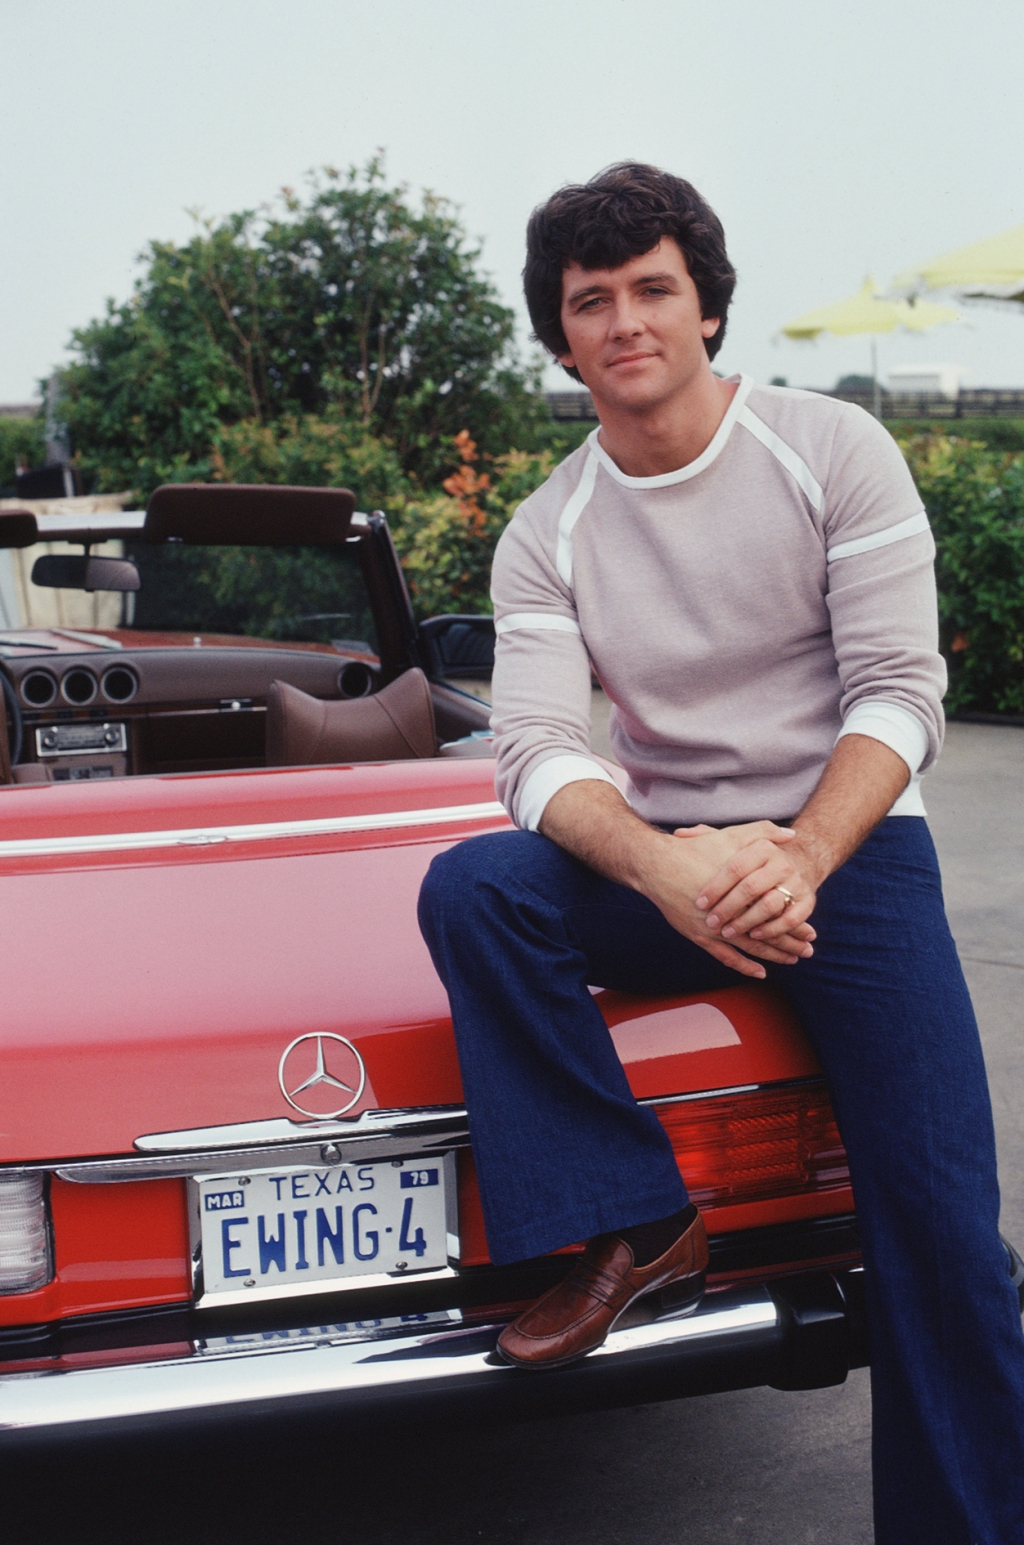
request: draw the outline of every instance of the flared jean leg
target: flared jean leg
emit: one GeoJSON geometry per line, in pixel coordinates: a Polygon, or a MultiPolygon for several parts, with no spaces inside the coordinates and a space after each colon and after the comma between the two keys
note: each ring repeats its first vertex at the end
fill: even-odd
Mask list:
{"type": "Polygon", "coordinates": [[[1020,1545],[1024,1540],[1024,1349],[1019,1306],[998,1232],[999,1198],[991,1107],[978,1030],[943,908],[937,861],[924,818],[889,818],[822,888],[814,919],[818,934],[813,960],[771,973],[791,1001],[822,1061],[849,1160],[864,1249],[872,1371],[873,1451],[877,1545],[1020,1545]]]}

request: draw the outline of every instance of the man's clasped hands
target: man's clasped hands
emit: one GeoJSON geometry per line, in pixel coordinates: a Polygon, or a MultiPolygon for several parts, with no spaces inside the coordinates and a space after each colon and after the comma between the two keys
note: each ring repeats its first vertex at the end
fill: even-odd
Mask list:
{"type": "Polygon", "coordinates": [[[666,848],[668,872],[677,871],[676,883],[669,883],[663,894],[652,896],[673,926],[718,959],[747,975],[762,977],[765,970],[748,957],[790,965],[813,954],[814,929],[807,921],[815,905],[817,889],[832,868],[818,846],[795,830],[766,820],[722,829],[702,825],[677,829],[672,837],[685,840],[685,848],[675,849],[676,863],[666,848]]]}

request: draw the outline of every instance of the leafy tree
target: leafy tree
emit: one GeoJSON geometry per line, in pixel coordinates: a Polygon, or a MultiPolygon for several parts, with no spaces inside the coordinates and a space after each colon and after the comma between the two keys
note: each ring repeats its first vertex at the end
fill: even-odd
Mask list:
{"type": "Polygon", "coordinates": [[[390,443],[367,433],[359,423],[332,417],[288,414],[267,424],[248,418],[218,430],[209,457],[212,478],[220,481],[352,488],[362,509],[394,509],[409,496],[410,484],[390,443]]]}
{"type": "Polygon", "coordinates": [[[44,425],[42,417],[13,416],[0,416],[0,488],[12,487],[16,476],[18,465],[23,463],[29,468],[41,464],[44,454],[44,425]]]}
{"type": "Polygon", "coordinates": [[[162,480],[216,476],[224,431],[245,422],[255,427],[311,417],[358,426],[362,436],[388,445],[405,474],[427,483],[441,476],[451,460],[444,443],[465,428],[492,454],[546,437],[550,422],[532,370],[520,363],[513,346],[513,313],[500,302],[450,203],[429,193],[415,209],[404,187],[388,187],[380,156],[361,169],[323,170],[303,198],[288,189],[277,213],[244,212],[203,225],[188,244],[152,243],[133,296],[72,335],[76,358],[61,374],[62,408],[83,471],[100,489],[135,487],[143,496],[162,480]]]}

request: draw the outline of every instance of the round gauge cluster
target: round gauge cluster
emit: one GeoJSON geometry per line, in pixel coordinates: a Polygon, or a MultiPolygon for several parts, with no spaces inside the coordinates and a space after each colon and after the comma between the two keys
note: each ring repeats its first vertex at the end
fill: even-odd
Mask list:
{"type": "Polygon", "coordinates": [[[138,691],[139,682],[134,670],[124,665],[114,665],[105,670],[100,677],[90,668],[77,665],[68,669],[59,677],[47,669],[39,667],[27,672],[20,682],[20,693],[24,702],[31,708],[45,708],[61,701],[76,707],[86,707],[98,699],[109,703],[122,704],[129,702],[138,691]]]}

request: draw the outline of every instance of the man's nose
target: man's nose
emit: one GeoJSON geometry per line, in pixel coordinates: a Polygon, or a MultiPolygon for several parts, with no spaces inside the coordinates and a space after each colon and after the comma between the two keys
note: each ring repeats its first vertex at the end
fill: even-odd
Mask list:
{"type": "Polygon", "coordinates": [[[619,301],[612,316],[612,336],[617,338],[634,337],[643,331],[644,324],[638,308],[630,297],[619,301]]]}

